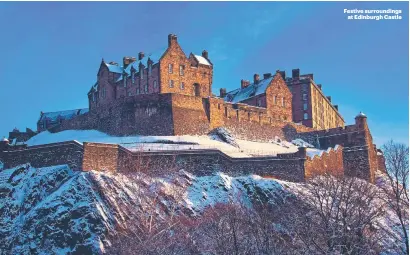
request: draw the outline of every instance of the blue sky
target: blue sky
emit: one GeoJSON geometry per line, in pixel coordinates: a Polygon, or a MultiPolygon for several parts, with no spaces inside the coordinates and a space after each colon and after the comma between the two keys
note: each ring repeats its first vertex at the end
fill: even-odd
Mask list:
{"type": "Polygon", "coordinates": [[[290,76],[292,68],[300,68],[301,73],[314,73],[316,83],[322,84],[325,94],[330,95],[348,124],[353,124],[355,115],[360,111],[366,112],[375,143],[382,144],[389,139],[408,144],[409,128],[409,37],[408,2],[200,2],[37,2],[1,2],[0,7],[0,30],[2,35],[0,42],[0,136],[6,136],[15,126],[23,131],[26,127],[35,128],[41,111],[54,111],[88,107],[87,92],[95,81],[98,68],[101,60],[121,62],[123,56],[137,56],[139,51],[150,52],[166,47],[168,33],[178,34],[178,39],[186,54],[193,52],[198,54],[205,48],[214,64],[214,75],[213,90],[216,95],[222,86],[230,90],[240,86],[240,79],[252,79],[254,73],[262,74],[284,69],[290,76]],[[342,9],[401,9],[403,20],[348,20],[342,9]]]}

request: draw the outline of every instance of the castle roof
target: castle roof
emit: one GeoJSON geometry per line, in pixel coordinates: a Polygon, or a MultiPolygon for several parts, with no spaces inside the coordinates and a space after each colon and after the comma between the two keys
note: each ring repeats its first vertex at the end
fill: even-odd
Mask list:
{"type": "Polygon", "coordinates": [[[367,118],[367,116],[362,112],[360,112],[356,117],[356,118],[361,117],[363,117],[367,118]]]}
{"type": "Polygon", "coordinates": [[[39,121],[49,120],[50,121],[56,121],[61,119],[65,120],[75,118],[73,117],[78,116],[87,113],[89,109],[87,108],[83,108],[85,109],[80,109],[68,110],[64,111],[50,112],[42,113],[40,117],[39,121]]]}
{"type": "Polygon", "coordinates": [[[262,80],[260,80],[257,84],[253,83],[249,85],[245,88],[239,88],[235,90],[228,92],[224,98],[224,100],[228,102],[237,103],[245,100],[258,95],[265,93],[267,88],[271,82],[274,78],[274,76],[270,77],[262,80]]]}
{"type": "Polygon", "coordinates": [[[200,64],[211,66],[212,64],[205,58],[201,56],[197,55],[194,55],[193,53],[193,55],[199,63],[200,64]]]}

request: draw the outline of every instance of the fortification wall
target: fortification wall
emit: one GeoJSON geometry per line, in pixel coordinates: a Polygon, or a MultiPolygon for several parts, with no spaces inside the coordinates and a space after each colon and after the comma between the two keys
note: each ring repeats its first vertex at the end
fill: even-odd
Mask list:
{"type": "Polygon", "coordinates": [[[174,127],[174,135],[203,135],[207,134],[210,130],[209,104],[209,100],[205,98],[184,95],[176,94],[171,94],[172,108],[172,119],[174,127]]]}
{"type": "Polygon", "coordinates": [[[21,164],[30,163],[34,167],[43,167],[63,164],[67,164],[74,170],[82,170],[83,146],[77,142],[73,141],[68,142],[54,143],[43,145],[34,146],[22,148],[18,150],[11,150],[0,152],[0,159],[4,164],[4,168],[11,168],[17,166],[21,164]]]}
{"type": "Polygon", "coordinates": [[[231,158],[217,150],[190,151],[150,152],[132,152],[120,146],[117,147],[109,144],[102,144],[84,143],[84,170],[103,170],[110,171],[131,172],[137,171],[157,176],[166,176],[173,172],[177,172],[182,169],[198,176],[210,175],[220,171],[234,176],[254,174],[272,177],[290,181],[303,181],[305,177],[304,166],[305,156],[302,152],[280,155],[278,157],[246,158],[231,158]],[[100,160],[100,162],[92,162],[100,160]]]}
{"type": "Polygon", "coordinates": [[[144,135],[173,135],[172,106],[170,94],[147,94],[128,97],[119,99],[107,105],[101,106],[94,110],[83,116],[79,116],[73,119],[64,121],[59,125],[51,129],[50,132],[59,132],[63,130],[74,129],[96,129],[112,135],[131,135],[135,134],[144,135]]]}
{"type": "Polygon", "coordinates": [[[336,176],[344,176],[343,155],[343,146],[338,146],[334,148],[330,148],[320,156],[316,154],[313,158],[307,157],[307,160],[305,162],[305,177],[306,179],[314,177],[318,175],[330,174],[336,176]]]}

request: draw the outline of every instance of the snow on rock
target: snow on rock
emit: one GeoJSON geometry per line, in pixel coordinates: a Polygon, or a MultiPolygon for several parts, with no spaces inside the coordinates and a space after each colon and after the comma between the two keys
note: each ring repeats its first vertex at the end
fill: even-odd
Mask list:
{"type": "Polygon", "coordinates": [[[50,254],[65,254],[69,253],[82,254],[98,254],[110,245],[109,236],[117,230],[114,226],[126,227],[126,220],[134,216],[137,220],[149,210],[153,210],[164,217],[172,210],[179,214],[190,215],[198,214],[205,208],[220,202],[224,203],[232,200],[239,199],[251,207],[252,201],[261,201],[273,203],[279,203],[286,197],[286,193],[278,182],[254,176],[240,177],[233,178],[223,174],[205,177],[197,177],[189,173],[182,171],[168,178],[150,178],[141,174],[129,175],[95,172],[75,172],[65,165],[41,168],[35,168],[27,164],[0,172],[0,250],[10,254],[50,254]],[[155,208],[152,208],[153,197],[157,200],[155,208]]]}
{"type": "Polygon", "coordinates": [[[228,130],[222,127],[218,127],[210,132],[209,135],[212,138],[229,144],[235,147],[239,147],[240,146],[236,143],[235,138],[228,130]]]}
{"type": "MultiPolygon", "coordinates": [[[[200,215],[203,210],[219,203],[241,203],[249,207],[261,202],[279,206],[287,199],[297,196],[308,196],[305,184],[286,182],[252,175],[239,177],[233,177],[220,173],[210,176],[198,177],[182,170],[165,178],[153,178],[140,173],[128,174],[95,172],[75,172],[65,165],[37,168],[26,165],[0,171],[0,254],[100,254],[110,246],[110,238],[116,231],[127,227],[127,221],[131,220],[139,222],[152,212],[164,219],[172,213],[188,216],[200,215]]],[[[390,215],[383,224],[389,228],[393,221],[394,215],[390,215]]]]}
{"type": "Polygon", "coordinates": [[[301,139],[295,139],[291,141],[293,142],[292,143],[295,145],[300,146],[298,147],[303,147],[314,148],[314,146],[308,143],[301,139]]]}

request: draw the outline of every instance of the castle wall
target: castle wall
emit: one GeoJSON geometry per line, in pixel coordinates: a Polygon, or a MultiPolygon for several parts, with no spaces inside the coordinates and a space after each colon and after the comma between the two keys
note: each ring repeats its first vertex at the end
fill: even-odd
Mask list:
{"type": "MultiPolygon", "coordinates": [[[[254,174],[270,177],[274,177],[285,180],[292,181],[304,181],[304,166],[305,154],[298,153],[282,155],[270,158],[265,157],[259,158],[231,158],[217,150],[154,152],[132,152],[120,146],[116,148],[110,145],[97,144],[96,146],[90,143],[85,143],[85,151],[87,152],[86,146],[92,146],[94,155],[102,155],[105,153],[110,155],[104,162],[104,166],[99,166],[111,171],[130,172],[138,171],[157,176],[165,176],[183,169],[198,176],[212,175],[214,173],[220,171],[235,176],[254,174]]],[[[83,163],[87,166],[95,166],[99,163],[83,163]]]]}
{"type": "Polygon", "coordinates": [[[173,135],[172,106],[171,99],[171,95],[155,94],[141,95],[123,98],[115,101],[108,105],[99,107],[93,111],[83,116],[79,116],[70,120],[63,121],[61,124],[50,130],[52,132],[57,132],[70,129],[96,129],[112,135],[131,135],[135,134],[144,135],[173,135]]]}
{"type": "Polygon", "coordinates": [[[69,141],[70,142],[54,143],[43,145],[33,146],[17,150],[0,152],[0,159],[4,164],[4,168],[11,168],[17,166],[21,164],[30,163],[34,167],[43,167],[64,164],[68,164],[71,169],[76,170],[82,170],[83,146],[77,142],[69,141]]]}
{"type": "Polygon", "coordinates": [[[343,149],[341,146],[337,146],[337,148],[332,148],[323,153],[321,156],[316,155],[314,158],[307,157],[307,159],[305,162],[305,177],[306,179],[314,177],[318,175],[331,174],[335,176],[344,176],[343,153],[343,149]]]}
{"type": "Polygon", "coordinates": [[[204,98],[183,95],[177,94],[172,94],[172,116],[174,127],[174,135],[206,135],[209,131],[209,100],[204,98]]]}

